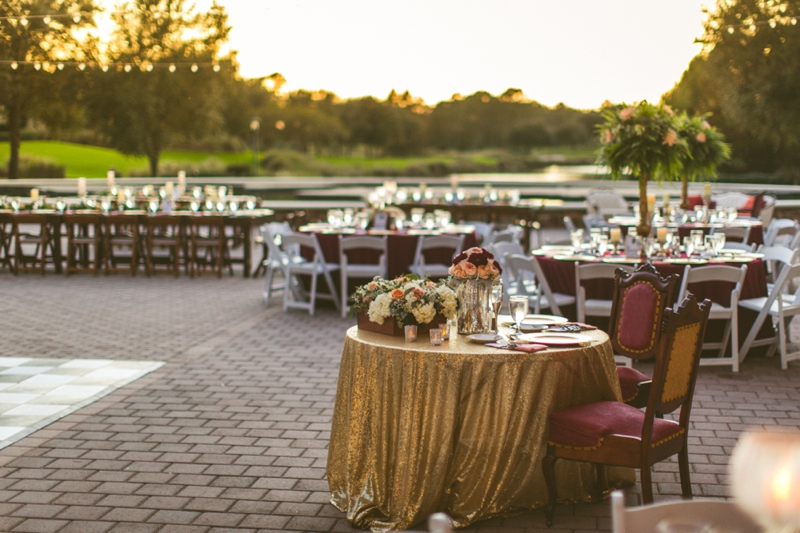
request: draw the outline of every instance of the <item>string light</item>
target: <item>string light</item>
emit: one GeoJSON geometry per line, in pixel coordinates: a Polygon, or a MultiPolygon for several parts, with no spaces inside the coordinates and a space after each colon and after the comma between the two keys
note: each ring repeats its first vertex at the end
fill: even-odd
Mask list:
{"type": "Polygon", "coordinates": [[[11,67],[13,70],[17,70],[18,66],[19,66],[17,62],[13,62],[11,63],[11,67]]]}
{"type": "Polygon", "coordinates": [[[217,73],[221,71],[221,65],[216,62],[194,63],[184,63],[180,64],[172,63],[153,63],[149,61],[145,61],[132,63],[128,62],[119,62],[103,63],[79,61],[62,61],[52,64],[50,62],[10,60],[0,60],[0,65],[9,65],[13,70],[17,70],[20,66],[27,65],[31,65],[37,70],[43,70],[47,72],[53,72],[57,69],[64,70],[68,67],[74,67],[80,71],[84,71],[88,68],[98,68],[104,72],[108,72],[110,67],[115,67],[118,71],[132,72],[134,68],[143,72],[152,72],[158,68],[162,68],[166,69],[171,73],[177,72],[179,65],[184,65],[188,66],[190,71],[194,73],[198,72],[202,67],[210,67],[213,72],[217,73]]]}
{"type": "Polygon", "coordinates": [[[198,65],[197,64],[193,64],[191,67],[191,71],[193,72],[197,72],[199,69],[198,65]]]}
{"type": "MultiPolygon", "coordinates": [[[[718,29],[724,29],[729,34],[734,34],[736,28],[745,28],[752,32],[756,31],[758,26],[763,26],[767,25],[774,30],[779,24],[779,20],[773,18],[767,21],[761,21],[727,25],[718,29]]],[[[792,17],[787,22],[793,26],[797,24],[797,17],[792,17]]],[[[781,6],[781,13],[785,12],[785,6],[781,6]]],[[[715,31],[718,28],[714,27],[715,31]]]]}
{"type": "Polygon", "coordinates": [[[173,73],[175,72],[177,68],[175,64],[170,64],[168,68],[169,72],[173,73]]]}
{"type": "Polygon", "coordinates": [[[49,25],[50,24],[52,20],[50,16],[49,15],[45,15],[42,20],[45,25],[49,25]]]}

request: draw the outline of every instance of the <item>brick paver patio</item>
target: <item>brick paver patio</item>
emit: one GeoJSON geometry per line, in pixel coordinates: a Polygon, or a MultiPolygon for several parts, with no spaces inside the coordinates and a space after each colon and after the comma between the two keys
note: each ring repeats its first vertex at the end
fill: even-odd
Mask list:
{"type": "MultiPolygon", "coordinates": [[[[0,272],[0,356],[133,359],[167,361],[164,367],[0,451],[0,532],[121,532],[199,533],[289,531],[351,531],[341,512],[331,506],[325,476],[326,454],[343,333],[352,323],[327,310],[312,318],[300,312],[283,315],[277,301],[266,310],[260,302],[260,280],[202,278],[194,279],[63,276],[11,276],[0,272]]],[[[696,495],[716,497],[728,495],[726,464],[737,437],[747,427],[797,427],[800,423],[800,364],[780,372],[777,359],[747,359],[739,376],[720,369],[702,368],[695,398],[691,444],[692,481],[696,495]]],[[[470,528],[482,531],[609,531],[608,503],[562,507],[553,529],[546,529],[541,511],[479,523],[470,528]]],[[[679,491],[676,462],[656,467],[656,499],[675,498],[679,491]]],[[[638,490],[629,490],[629,503],[639,503],[638,490]]]]}

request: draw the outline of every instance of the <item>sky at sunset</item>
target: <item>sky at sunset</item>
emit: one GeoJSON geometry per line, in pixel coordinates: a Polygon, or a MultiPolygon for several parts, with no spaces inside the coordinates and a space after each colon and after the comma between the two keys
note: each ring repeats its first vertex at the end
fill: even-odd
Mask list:
{"type": "MultiPolygon", "coordinates": [[[[243,77],[260,77],[279,71],[288,81],[284,89],[327,89],[342,97],[372,95],[383,98],[392,90],[407,91],[431,104],[451,97],[454,93],[469,94],[481,89],[497,95],[510,87],[520,88],[530,98],[550,106],[560,102],[579,108],[596,108],[606,99],[613,101],[656,100],[678,80],[700,47],[692,41],[701,34],[704,3],[697,0],[393,0],[217,0],[229,10],[232,29],[230,47],[237,50],[243,77]]],[[[199,8],[209,5],[209,0],[196,0],[199,8]]]]}

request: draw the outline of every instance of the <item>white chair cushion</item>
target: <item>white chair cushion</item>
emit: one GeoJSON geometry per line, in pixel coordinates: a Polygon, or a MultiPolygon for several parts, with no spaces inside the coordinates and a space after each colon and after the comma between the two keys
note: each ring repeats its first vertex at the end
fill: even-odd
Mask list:
{"type": "Polygon", "coordinates": [[[586,316],[611,316],[612,300],[591,299],[587,299],[584,306],[586,316]]]}

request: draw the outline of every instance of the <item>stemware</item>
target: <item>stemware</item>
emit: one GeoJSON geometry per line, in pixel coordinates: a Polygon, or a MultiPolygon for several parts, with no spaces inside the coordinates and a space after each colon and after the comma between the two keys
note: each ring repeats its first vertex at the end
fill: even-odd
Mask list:
{"type": "Polygon", "coordinates": [[[419,226],[422,221],[425,211],[423,208],[412,208],[411,211],[411,221],[415,226],[419,226]]]}
{"type": "Polygon", "coordinates": [[[694,252],[695,246],[695,239],[690,236],[686,236],[688,237],[684,237],[683,244],[684,242],[684,248],[687,258],[690,258],[694,252]]]}
{"type": "Polygon", "coordinates": [[[194,198],[199,200],[203,195],[203,189],[200,187],[193,187],[192,190],[192,195],[194,198]]]}
{"type": "Polygon", "coordinates": [[[529,308],[528,296],[518,296],[511,296],[509,300],[509,310],[515,323],[517,332],[521,332],[521,324],[528,312],[529,308]]]}
{"type": "Polygon", "coordinates": [[[502,281],[498,279],[496,279],[492,287],[491,296],[491,302],[494,313],[495,332],[497,333],[499,330],[498,318],[500,309],[503,301],[504,289],[502,281]]]}
{"type": "Polygon", "coordinates": [[[570,232],[570,241],[572,246],[576,251],[580,251],[583,240],[584,230],[582,229],[577,229],[570,232]]]}
{"type": "Polygon", "coordinates": [[[106,196],[101,199],[100,205],[102,212],[107,214],[110,210],[111,204],[111,197],[106,196]]]}
{"type": "Polygon", "coordinates": [[[724,249],[726,241],[726,235],[723,233],[717,233],[713,235],[714,237],[713,246],[716,253],[719,254],[724,249]]]}
{"type": "Polygon", "coordinates": [[[232,201],[230,202],[229,203],[229,208],[232,213],[234,213],[237,211],[238,211],[239,206],[238,202],[232,201]]]}
{"type": "Polygon", "coordinates": [[[159,208],[160,202],[159,200],[154,198],[155,199],[150,199],[148,203],[148,209],[150,213],[155,213],[157,212],[159,208]]]}
{"type": "Polygon", "coordinates": [[[205,207],[205,211],[206,211],[210,212],[214,210],[214,202],[211,198],[207,198],[204,203],[205,207]]]}
{"type": "Polygon", "coordinates": [[[20,204],[20,198],[18,197],[12,197],[10,200],[11,207],[12,209],[15,213],[19,212],[20,204]]]}
{"type": "Polygon", "coordinates": [[[256,203],[257,202],[253,199],[248,199],[246,202],[246,209],[249,211],[255,209],[256,203]]]}
{"type": "Polygon", "coordinates": [[[197,213],[200,207],[200,203],[198,201],[192,200],[190,203],[190,209],[193,213],[197,213]]]}
{"type": "Polygon", "coordinates": [[[57,198],[55,202],[56,210],[63,213],[66,207],[66,200],[63,198],[57,198]]]}

